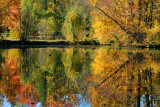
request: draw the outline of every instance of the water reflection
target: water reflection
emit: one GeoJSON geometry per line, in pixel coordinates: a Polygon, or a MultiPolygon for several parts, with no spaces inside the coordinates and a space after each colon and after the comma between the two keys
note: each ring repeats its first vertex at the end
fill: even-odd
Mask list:
{"type": "Polygon", "coordinates": [[[146,50],[137,49],[133,50],[127,49],[115,49],[107,47],[103,47],[101,48],[92,49],[86,48],[34,48],[12,49],[0,49],[0,103],[2,107],[8,105],[13,106],[46,107],[72,107],[76,106],[85,107],[94,107],[111,106],[115,107],[124,106],[160,106],[160,84],[160,50],[146,50]]]}

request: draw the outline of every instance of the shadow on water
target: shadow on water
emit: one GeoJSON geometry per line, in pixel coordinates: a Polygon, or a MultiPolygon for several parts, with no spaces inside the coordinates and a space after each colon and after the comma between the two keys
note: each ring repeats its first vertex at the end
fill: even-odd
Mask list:
{"type": "Polygon", "coordinates": [[[159,89],[160,89],[160,50],[135,49],[107,47],[79,47],[62,47],[50,47],[32,48],[28,47],[24,48],[16,48],[0,49],[0,103],[2,107],[9,106],[25,106],[33,107],[40,106],[47,107],[51,106],[52,107],[56,106],[60,107],[71,107],[75,106],[86,107],[100,107],[104,106],[108,107],[131,106],[138,106],[136,107],[145,106],[151,107],[154,106],[160,106],[160,96],[159,98],[160,93],[159,89]]]}

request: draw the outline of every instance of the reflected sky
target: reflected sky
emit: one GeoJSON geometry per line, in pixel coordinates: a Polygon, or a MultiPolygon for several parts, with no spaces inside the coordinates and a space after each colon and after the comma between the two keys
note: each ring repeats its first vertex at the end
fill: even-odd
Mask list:
{"type": "MultiPolygon", "coordinates": [[[[91,103],[88,103],[83,100],[82,100],[80,101],[79,102],[79,107],[91,107],[91,103]]],[[[10,103],[9,101],[8,103],[6,98],[4,98],[2,103],[1,107],[12,107],[12,105],[10,103]]],[[[37,102],[36,106],[34,107],[42,107],[42,103],[41,102],[37,102]]],[[[22,106],[29,107],[29,106],[24,104],[24,106],[22,103],[22,106]]],[[[80,97],[82,96],[80,95],[79,95],[80,97]]]]}

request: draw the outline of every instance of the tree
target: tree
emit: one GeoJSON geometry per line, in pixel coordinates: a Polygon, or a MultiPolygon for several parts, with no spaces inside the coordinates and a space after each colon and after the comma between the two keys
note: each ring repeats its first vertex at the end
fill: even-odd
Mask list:
{"type": "Polygon", "coordinates": [[[19,29],[19,25],[20,9],[20,0],[1,0],[0,3],[0,4],[4,4],[2,5],[0,5],[0,14],[1,18],[0,21],[1,21],[0,25],[2,28],[0,29],[4,31],[3,32],[11,33],[9,32],[7,31],[10,31],[11,29],[12,33],[16,34],[15,33],[18,35],[13,35],[12,39],[13,38],[15,38],[19,39],[19,34],[18,36],[19,29]]]}
{"type": "Polygon", "coordinates": [[[34,18],[32,13],[33,5],[34,1],[32,0],[27,1],[29,0],[21,0],[21,4],[22,8],[21,10],[20,25],[20,37],[21,35],[20,39],[23,41],[24,41],[28,38],[30,38],[28,37],[34,34],[34,28],[33,30],[34,22],[34,18]]]}
{"type": "MultiPolygon", "coordinates": [[[[117,27],[118,25],[117,29],[119,29],[129,35],[129,39],[131,43],[135,42],[140,43],[145,43],[150,37],[152,34],[152,37],[158,33],[159,32],[158,27],[159,29],[159,15],[158,10],[159,12],[159,7],[157,3],[157,0],[135,0],[137,1],[129,0],[116,0],[112,1],[108,0],[89,0],[91,1],[91,5],[106,17],[105,18],[101,17],[104,19],[98,18],[101,20],[102,24],[103,25],[99,27],[105,27],[105,28],[109,27],[110,29],[110,24],[112,23],[111,27],[116,25],[117,27]]],[[[113,29],[112,34],[114,34],[116,33],[116,29],[113,29]]],[[[106,30],[104,29],[103,29],[104,31],[106,30]]]]}
{"type": "Polygon", "coordinates": [[[91,26],[90,22],[90,18],[89,9],[85,3],[84,0],[78,0],[74,1],[70,1],[70,4],[67,5],[69,6],[65,8],[68,8],[65,15],[65,19],[62,29],[63,35],[67,36],[66,37],[66,39],[71,40],[82,40],[86,37],[88,37],[85,35],[89,35],[90,28],[91,26]]]}

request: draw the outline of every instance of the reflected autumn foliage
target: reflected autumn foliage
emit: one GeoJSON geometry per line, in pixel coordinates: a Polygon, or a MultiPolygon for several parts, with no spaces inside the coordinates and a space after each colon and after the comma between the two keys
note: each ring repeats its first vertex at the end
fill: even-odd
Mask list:
{"type": "MultiPolygon", "coordinates": [[[[14,102],[15,100],[22,104],[25,104],[30,105],[32,103],[37,103],[37,101],[34,94],[35,94],[35,89],[34,89],[30,86],[26,85],[25,87],[20,81],[19,66],[18,67],[19,61],[19,51],[17,50],[9,50],[3,53],[2,58],[0,65],[1,72],[0,73],[1,79],[0,83],[1,87],[0,90],[2,95],[3,93],[7,99],[8,102],[14,102]]],[[[34,105],[30,106],[31,107],[34,105]]]]}
{"type": "Polygon", "coordinates": [[[9,56],[11,51],[9,52],[8,52],[6,56],[4,57],[6,58],[2,57],[1,66],[1,73],[0,71],[1,79],[0,83],[1,87],[1,91],[4,95],[5,93],[5,95],[8,100],[9,101],[11,102],[16,99],[16,95],[17,95],[19,91],[16,91],[20,89],[20,81],[19,74],[18,70],[19,70],[17,66],[17,57],[11,58],[13,57],[9,56]]]}
{"type": "Polygon", "coordinates": [[[137,50],[117,50],[113,49],[109,50],[103,48],[98,50],[95,59],[92,64],[92,76],[87,80],[92,82],[97,83],[97,85],[89,87],[89,94],[91,101],[93,107],[102,106],[137,106],[139,107],[143,105],[148,106],[158,106],[159,97],[157,96],[160,94],[159,87],[160,89],[159,83],[160,81],[159,76],[160,70],[159,61],[154,59],[160,58],[159,57],[160,52],[155,52],[143,50],[135,51],[137,50]]]}
{"type": "Polygon", "coordinates": [[[90,103],[90,105],[94,107],[109,106],[113,107],[122,106],[159,106],[160,82],[160,50],[134,49],[119,49],[108,47],[101,47],[96,49],[86,48],[34,48],[12,49],[8,49],[0,50],[0,98],[2,99],[6,97],[8,102],[14,106],[22,105],[24,104],[30,107],[35,107],[39,101],[41,107],[67,107],[80,106],[82,102],[90,103]]]}
{"type": "Polygon", "coordinates": [[[85,93],[87,88],[87,84],[85,84],[85,78],[89,75],[90,67],[90,63],[92,59],[93,54],[91,49],[86,49],[88,50],[82,49],[67,48],[65,49],[56,48],[54,49],[25,49],[20,51],[21,53],[21,60],[20,58],[21,63],[20,68],[21,66],[21,80],[23,84],[29,84],[35,88],[39,99],[42,103],[42,106],[53,106],[51,107],[58,106],[66,106],[70,107],[78,105],[80,100],[78,93],[79,94],[85,93]]]}
{"type": "Polygon", "coordinates": [[[19,97],[18,99],[17,99],[20,104],[25,104],[29,106],[30,107],[36,107],[36,105],[38,101],[38,97],[36,93],[36,89],[35,91],[34,87],[32,87],[32,86],[28,84],[24,86],[22,83],[20,88],[19,92],[20,90],[19,97]]]}

